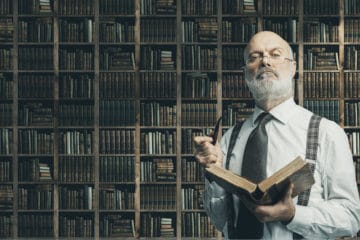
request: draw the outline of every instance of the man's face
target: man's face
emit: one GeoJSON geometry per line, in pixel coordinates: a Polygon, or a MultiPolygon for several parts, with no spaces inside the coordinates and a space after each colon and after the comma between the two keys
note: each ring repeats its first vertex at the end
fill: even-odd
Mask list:
{"type": "Polygon", "coordinates": [[[246,53],[245,54],[245,61],[247,62],[245,72],[245,78],[250,90],[255,98],[258,102],[266,100],[266,101],[271,100],[286,99],[293,95],[292,80],[296,70],[296,63],[292,59],[288,44],[284,40],[274,33],[270,32],[262,32],[255,35],[248,44],[246,53]]]}

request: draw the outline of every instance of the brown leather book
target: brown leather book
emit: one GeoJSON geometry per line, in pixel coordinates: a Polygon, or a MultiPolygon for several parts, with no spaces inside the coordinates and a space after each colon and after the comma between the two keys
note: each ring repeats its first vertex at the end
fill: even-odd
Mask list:
{"type": "Polygon", "coordinates": [[[221,186],[228,191],[237,194],[245,194],[257,204],[266,205],[275,203],[284,195],[290,183],[294,183],[294,187],[292,197],[296,197],[301,192],[310,188],[314,182],[313,174],[308,163],[300,157],[297,157],[291,162],[264,180],[257,184],[250,181],[243,177],[221,167],[215,165],[205,168],[205,173],[208,179],[212,181],[215,181],[221,186]]]}

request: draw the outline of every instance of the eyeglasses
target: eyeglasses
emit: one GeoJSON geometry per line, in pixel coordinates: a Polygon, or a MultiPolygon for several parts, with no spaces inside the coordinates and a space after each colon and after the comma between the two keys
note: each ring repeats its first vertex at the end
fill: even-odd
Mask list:
{"type": "Polygon", "coordinates": [[[246,66],[251,66],[256,65],[260,63],[260,61],[263,61],[265,57],[269,60],[267,61],[274,64],[281,64],[285,62],[285,60],[290,61],[288,62],[293,62],[294,60],[283,56],[273,55],[275,56],[270,56],[252,55],[254,56],[250,56],[246,61],[246,66]]]}

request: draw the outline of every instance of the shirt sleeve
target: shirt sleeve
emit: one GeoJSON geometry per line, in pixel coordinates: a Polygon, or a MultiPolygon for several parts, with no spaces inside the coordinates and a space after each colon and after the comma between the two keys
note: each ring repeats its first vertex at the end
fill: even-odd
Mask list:
{"type": "MultiPolygon", "coordinates": [[[[228,205],[229,199],[232,195],[226,191],[214,181],[209,181],[206,177],[205,180],[204,203],[204,207],[207,213],[210,218],[212,223],[219,231],[223,231],[226,226],[227,217],[228,209],[229,209],[228,205]]],[[[223,136],[221,143],[221,147],[224,157],[224,165],[225,163],[227,148],[226,140],[228,134],[223,136]]]]}
{"type": "Polygon", "coordinates": [[[359,195],[355,175],[355,171],[352,156],[347,138],[343,130],[336,123],[325,120],[325,137],[320,143],[318,155],[318,160],[321,166],[321,186],[323,189],[323,195],[321,199],[313,199],[310,194],[309,206],[302,206],[296,205],[296,210],[294,218],[287,226],[288,229],[301,235],[306,238],[335,238],[341,236],[354,236],[359,231],[360,225],[360,206],[359,195]]]}

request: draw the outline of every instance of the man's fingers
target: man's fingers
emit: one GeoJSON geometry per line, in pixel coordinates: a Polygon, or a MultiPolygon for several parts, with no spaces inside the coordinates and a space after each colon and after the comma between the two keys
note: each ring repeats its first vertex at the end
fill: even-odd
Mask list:
{"type": "Polygon", "coordinates": [[[287,191],[285,195],[285,199],[290,199],[290,200],[292,199],[292,195],[294,187],[294,184],[292,183],[290,183],[288,187],[287,191]]]}
{"type": "Polygon", "coordinates": [[[197,145],[201,145],[207,142],[210,142],[211,143],[213,139],[211,138],[213,137],[205,136],[196,136],[195,138],[194,136],[194,140],[193,138],[195,144],[197,145]]]}

